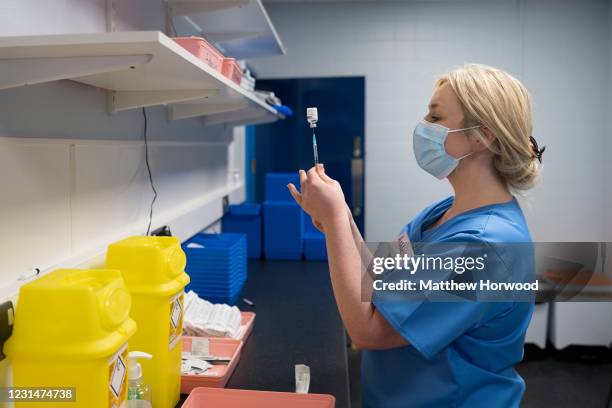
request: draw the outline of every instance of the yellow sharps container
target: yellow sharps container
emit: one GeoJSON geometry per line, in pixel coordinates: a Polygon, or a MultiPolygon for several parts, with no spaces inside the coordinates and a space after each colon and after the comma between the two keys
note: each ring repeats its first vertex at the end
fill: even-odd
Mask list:
{"type": "Polygon", "coordinates": [[[180,396],[180,387],[184,288],[189,282],[189,276],[184,272],[186,257],[176,237],[152,237],[134,236],[110,245],[108,249],[106,263],[107,267],[120,270],[132,297],[132,306],[130,317],[136,321],[138,330],[129,343],[129,349],[147,352],[154,357],[150,360],[140,360],[143,371],[143,381],[152,387],[153,408],[172,408],[178,403],[180,396]]]}
{"type": "Polygon", "coordinates": [[[136,330],[136,324],[129,316],[131,299],[120,272],[115,270],[79,270],[59,269],[21,287],[16,309],[13,333],[3,348],[12,363],[14,395],[10,397],[16,401],[15,407],[60,407],[104,408],[125,406],[127,397],[127,343],[136,330]]]}

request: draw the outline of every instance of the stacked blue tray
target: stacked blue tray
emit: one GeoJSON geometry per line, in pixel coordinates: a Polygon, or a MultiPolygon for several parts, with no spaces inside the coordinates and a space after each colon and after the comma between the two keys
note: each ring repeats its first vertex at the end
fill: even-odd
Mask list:
{"type": "Polygon", "coordinates": [[[184,251],[187,257],[186,272],[190,277],[191,281],[185,290],[193,290],[202,298],[214,303],[235,304],[241,293],[247,278],[247,250],[246,235],[238,233],[206,234],[202,233],[194,236],[182,245],[184,251]]]}

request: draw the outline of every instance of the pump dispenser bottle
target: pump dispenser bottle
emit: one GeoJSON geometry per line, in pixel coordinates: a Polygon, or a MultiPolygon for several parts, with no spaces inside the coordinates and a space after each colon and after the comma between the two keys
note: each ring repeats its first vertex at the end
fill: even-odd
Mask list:
{"type": "Polygon", "coordinates": [[[140,364],[137,360],[139,358],[144,358],[151,359],[153,355],[138,351],[133,351],[128,353],[129,361],[128,384],[128,408],[152,408],[152,394],[150,386],[142,381],[142,368],[140,364]]]}

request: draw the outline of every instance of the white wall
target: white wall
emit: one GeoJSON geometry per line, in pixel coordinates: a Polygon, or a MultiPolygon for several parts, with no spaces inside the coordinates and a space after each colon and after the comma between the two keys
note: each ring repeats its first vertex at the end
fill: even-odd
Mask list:
{"type": "MultiPolygon", "coordinates": [[[[110,115],[106,112],[106,93],[70,80],[0,91],[0,224],[2,231],[0,242],[0,301],[14,298],[19,285],[17,278],[39,267],[44,271],[57,266],[103,267],[105,247],[111,242],[133,234],[143,234],[146,229],[152,195],[144,162],[143,117],[140,109],[110,115]]],[[[244,189],[235,189],[227,174],[237,167],[244,176],[244,129],[233,129],[222,126],[204,127],[199,119],[168,121],[165,107],[147,108],[150,146],[150,161],[158,196],[154,209],[153,228],[169,223],[174,234],[184,239],[217,220],[222,214],[222,193],[233,191],[231,198],[236,201],[244,200],[244,189]]],[[[0,36],[103,32],[107,30],[106,0],[2,0],[0,4],[0,36]]],[[[164,30],[164,2],[149,0],[115,1],[114,30],[164,30]]],[[[0,386],[9,384],[8,361],[0,362],[0,386]]]]}
{"type": "Polygon", "coordinates": [[[601,219],[604,211],[603,147],[607,113],[605,108],[607,72],[606,0],[571,1],[528,0],[504,1],[479,0],[475,1],[395,2],[320,4],[269,4],[269,12],[289,52],[283,58],[269,58],[253,62],[258,74],[265,78],[361,75],[366,76],[366,235],[372,241],[390,239],[412,216],[429,203],[452,192],[446,182],[437,182],[418,168],[412,156],[411,135],[415,123],[425,114],[435,77],[455,66],[468,62],[484,63],[504,69],[522,79],[532,92],[535,102],[535,135],[539,142],[547,145],[543,181],[526,201],[524,207],[535,239],[541,241],[600,240],[603,232],[601,219]]]}
{"type": "MultiPolygon", "coordinates": [[[[0,91],[0,224],[4,231],[0,250],[0,299],[14,292],[17,277],[38,268],[44,270],[57,265],[100,264],[105,248],[110,242],[130,234],[143,234],[146,229],[152,195],[144,162],[143,131],[143,115],[140,109],[111,114],[106,113],[106,92],[70,80],[0,91]]],[[[168,121],[165,107],[147,108],[150,146],[150,160],[158,197],[154,210],[153,228],[169,223],[178,237],[185,238],[219,218],[222,211],[222,198],[210,199],[231,187],[227,173],[234,167],[242,168],[243,137],[234,138],[233,130],[224,126],[204,127],[199,119],[168,121]]],[[[6,0],[0,3],[0,36],[51,34],[81,32],[105,32],[107,25],[106,0],[6,0]]],[[[116,2],[115,27],[120,30],[164,29],[165,7],[163,1],[134,0],[116,2]]],[[[241,190],[233,196],[240,200],[241,190]]]]}
{"type": "MultiPolygon", "coordinates": [[[[607,146],[605,150],[606,155],[605,162],[607,166],[605,174],[605,179],[607,190],[607,198],[606,211],[607,219],[605,240],[612,243],[612,211],[609,210],[612,208],[612,180],[609,179],[612,175],[612,115],[609,113],[612,112],[612,0],[608,0],[608,85],[608,94],[607,107],[608,129],[606,138],[607,146]]],[[[612,276],[612,261],[608,263],[610,273],[612,276]]],[[[612,260],[612,255],[611,253],[608,259],[612,260]]]]}

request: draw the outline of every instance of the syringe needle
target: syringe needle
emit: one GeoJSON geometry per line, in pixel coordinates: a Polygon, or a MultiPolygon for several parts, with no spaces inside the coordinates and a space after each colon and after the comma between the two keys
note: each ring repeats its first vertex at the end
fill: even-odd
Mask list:
{"type": "Polygon", "coordinates": [[[315,166],[317,166],[319,162],[318,159],[318,155],[317,144],[315,134],[313,131],[313,149],[315,166]]]}

